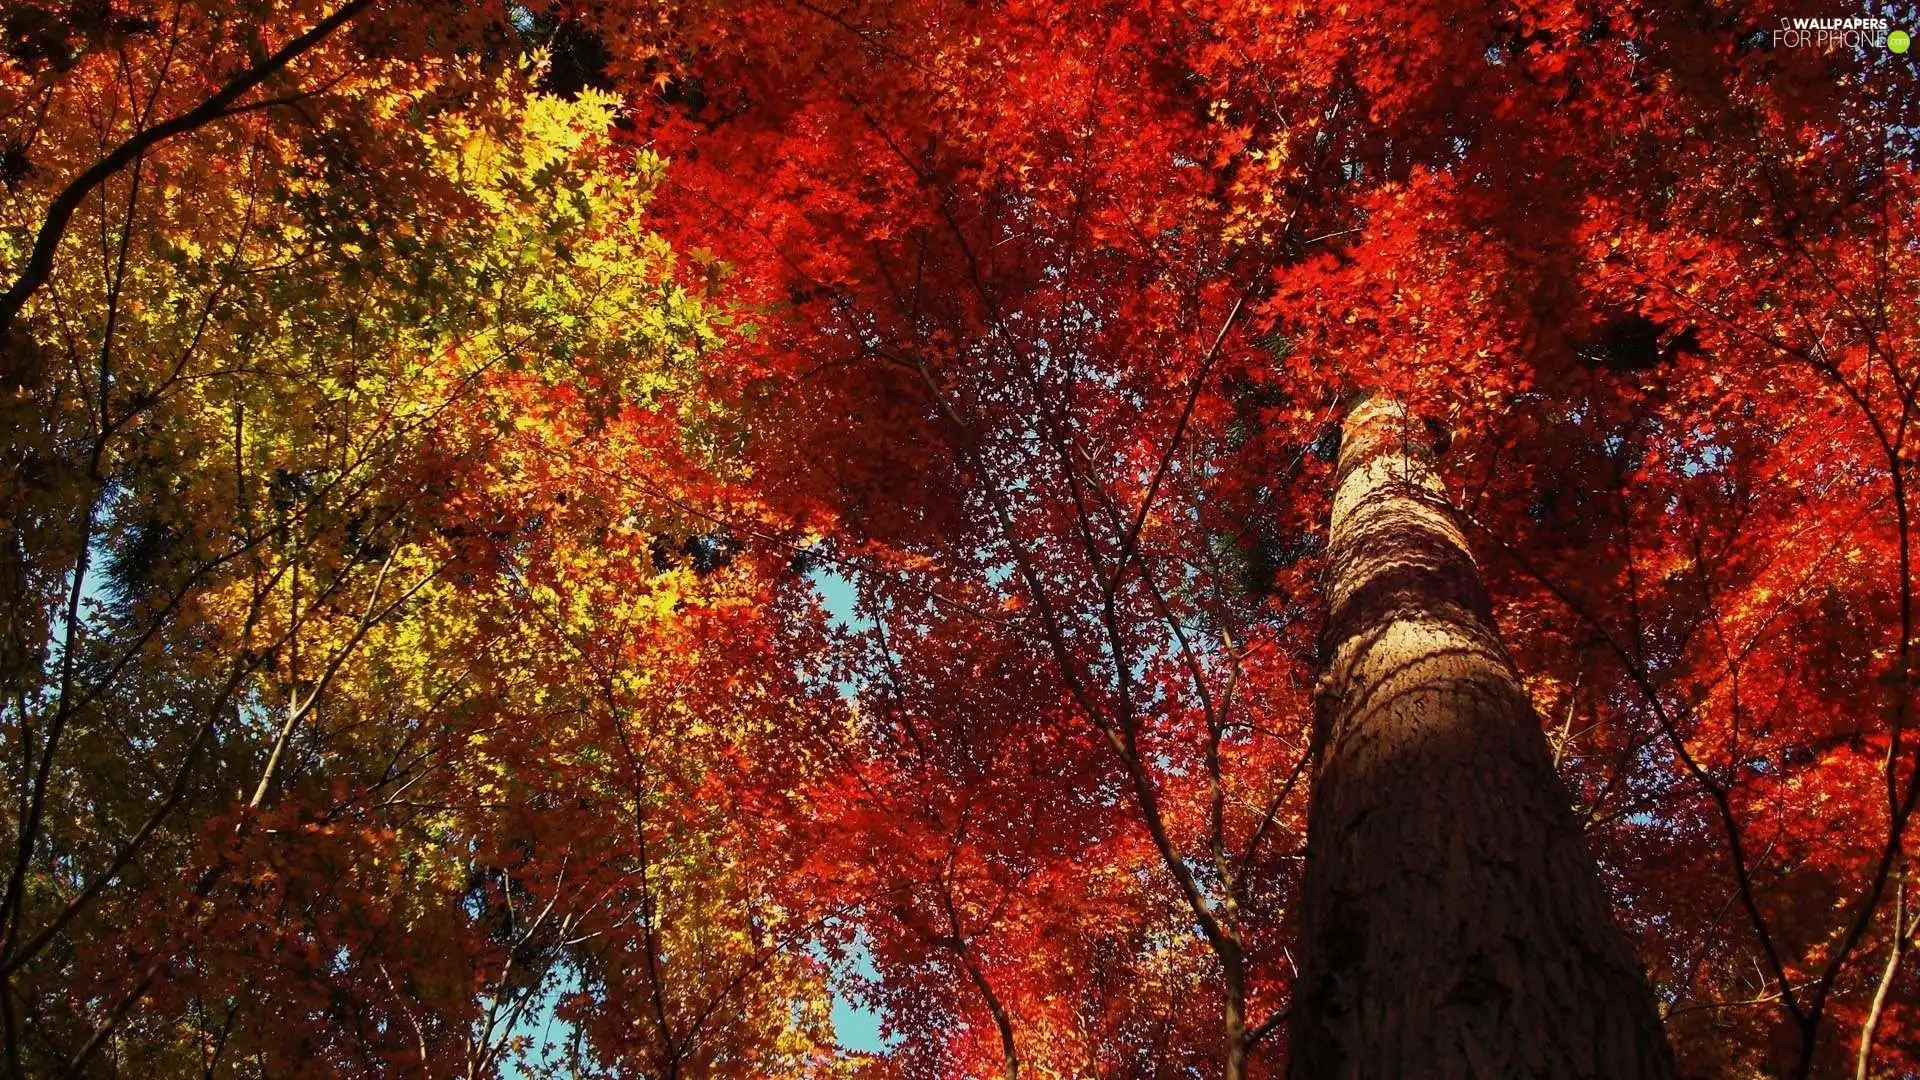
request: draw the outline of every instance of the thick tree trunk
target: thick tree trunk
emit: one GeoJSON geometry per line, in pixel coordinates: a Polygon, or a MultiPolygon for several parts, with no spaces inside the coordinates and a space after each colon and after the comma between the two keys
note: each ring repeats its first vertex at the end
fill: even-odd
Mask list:
{"type": "Polygon", "coordinates": [[[1312,801],[1301,914],[1300,973],[1289,1018],[1291,1080],[1398,1080],[1405,1078],[1532,1078],[1614,1080],[1674,1077],[1672,1058],[1643,975],[1610,910],[1549,757],[1539,721],[1493,626],[1480,577],[1422,446],[1414,446],[1399,404],[1379,397],[1356,407],[1346,420],[1331,524],[1326,668],[1317,700],[1318,767],[1312,801]]]}

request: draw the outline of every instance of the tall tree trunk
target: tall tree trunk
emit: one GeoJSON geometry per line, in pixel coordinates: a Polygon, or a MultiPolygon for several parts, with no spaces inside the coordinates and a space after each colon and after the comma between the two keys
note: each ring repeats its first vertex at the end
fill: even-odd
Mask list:
{"type": "Polygon", "coordinates": [[[1250,1043],[1245,1016],[1245,976],[1243,955],[1235,937],[1230,953],[1222,957],[1225,980],[1224,1037],[1224,1053],[1222,1080],[1245,1080],[1250,1043]]]}
{"type": "Polygon", "coordinates": [[[1301,915],[1300,974],[1289,1019],[1291,1080],[1390,1080],[1417,1078],[1667,1079],[1675,1075],[1670,1050],[1637,960],[1616,925],[1551,761],[1540,724],[1494,627],[1479,574],[1424,448],[1410,440],[1404,408],[1391,399],[1373,398],[1347,416],[1339,461],[1328,554],[1329,613],[1315,725],[1320,758],[1311,804],[1301,915]]]}

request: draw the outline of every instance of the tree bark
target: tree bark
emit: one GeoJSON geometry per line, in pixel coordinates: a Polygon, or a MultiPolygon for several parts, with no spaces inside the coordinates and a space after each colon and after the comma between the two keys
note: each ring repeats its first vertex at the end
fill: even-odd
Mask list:
{"type": "Polygon", "coordinates": [[[1640,966],[1616,924],[1549,754],[1536,713],[1496,632],[1478,572],[1423,445],[1414,445],[1402,405],[1376,397],[1355,407],[1344,424],[1328,550],[1329,611],[1316,709],[1317,775],[1311,803],[1300,929],[1300,971],[1289,1018],[1291,1080],[1396,1080],[1400,1078],[1671,1079],[1675,1074],[1670,1050],[1640,966]]]}

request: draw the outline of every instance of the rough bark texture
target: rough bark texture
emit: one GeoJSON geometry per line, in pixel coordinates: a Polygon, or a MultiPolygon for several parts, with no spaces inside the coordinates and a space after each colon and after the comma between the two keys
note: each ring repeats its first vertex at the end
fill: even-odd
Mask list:
{"type": "Polygon", "coordinates": [[[1300,974],[1289,1019],[1291,1080],[1396,1080],[1400,1078],[1672,1078],[1671,1053],[1639,965],[1615,923],[1552,764],[1538,718],[1494,629],[1478,571],[1442,494],[1418,427],[1411,432],[1397,403],[1376,398],[1357,407],[1346,420],[1331,524],[1326,669],[1316,706],[1320,755],[1312,800],[1301,916],[1300,974]]]}

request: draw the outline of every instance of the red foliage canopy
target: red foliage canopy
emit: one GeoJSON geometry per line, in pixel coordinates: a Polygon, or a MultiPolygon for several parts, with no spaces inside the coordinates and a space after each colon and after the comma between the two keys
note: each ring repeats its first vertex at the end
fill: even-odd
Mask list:
{"type": "Polygon", "coordinates": [[[1877,1022],[1879,1068],[1906,1068],[1914,981],[1903,967],[1905,838],[1914,800],[1909,428],[1916,374],[1898,312],[1911,285],[1915,82],[1908,60],[1882,47],[1776,48],[1774,11],[1623,4],[1070,5],[1042,2],[742,5],[688,29],[686,58],[637,129],[675,158],[667,209],[685,238],[716,250],[763,315],[737,375],[763,421],[755,478],[768,499],[821,534],[819,567],[858,586],[842,681],[867,723],[854,860],[904,900],[863,910],[907,1061],[931,1073],[982,1073],[1009,1060],[1156,1073],[1247,1045],[1258,1073],[1285,1057],[1268,1021],[1288,1000],[1287,916],[1299,850],[1330,423],[1353,391],[1394,392],[1426,415],[1595,852],[1652,975],[1687,1072],[1841,1071],[1877,1022]]]}

